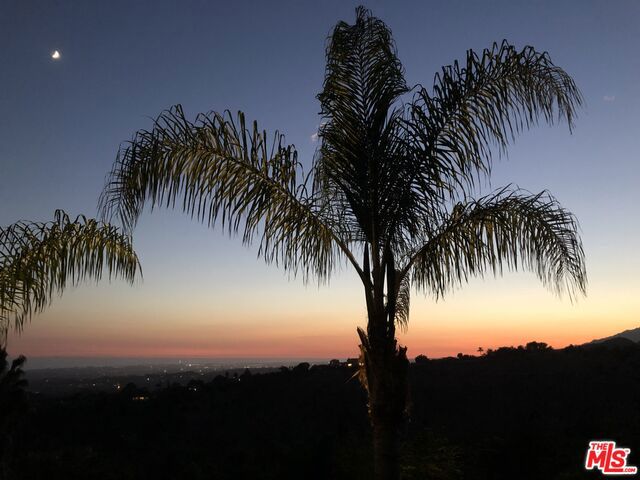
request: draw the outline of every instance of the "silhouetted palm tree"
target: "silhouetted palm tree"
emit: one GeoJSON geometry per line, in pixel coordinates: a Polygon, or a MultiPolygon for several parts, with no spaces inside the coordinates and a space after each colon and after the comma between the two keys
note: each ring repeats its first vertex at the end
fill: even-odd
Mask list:
{"type": "Polygon", "coordinates": [[[11,454],[12,444],[12,428],[13,420],[19,415],[26,410],[27,404],[25,388],[27,384],[22,367],[26,360],[24,356],[20,356],[14,359],[9,366],[7,358],[7,353],[5,349],[0,347],[0,479],[8,478],[9,474],[9,466],[8,462],[11,454]]]}
{"type": "Polygon", "coordinates": [[[7,420],[15,411],[19,410],[24,403],[25,397],[24,389],[27,385],[27,381],[23,378],[24,374],[22,368],[27,358],[21,355],[13,360],[10,365],[7,359],[7,353],[4,348],[0,348],[0,426],[3,431],[7,420]]]}
{"type": "Polygon", "coordinates": [[[179,105],[159,115],[151,131],[141,130],[120,152],[101,198],[101,209],[106,220],[117,216],[126,228],[133,228],[146,203],[176,207],[207,224],[240,233],[245,243],[258,242],[260,256],[306,278],[328,279],[338,261],[347,260],[362,280],[368,313],[367,331],[358,328],[362,356],[361,379],[368,392],[370,417],[373,426],[376,479],[399,478],[398,430],[407,412],[407,350],[396,345],[395,327],[408,325],[410,287],[440,296],[473,275],[498,274],[505,268],[533,270],[545,284],[557,291],[584,292],[586,279],[582,248],[574,218],[547,192],[535,194],[507,187],[475,199],[478,183],[490,174],[492,154],[505,149],[516,134],[542,120],[547,122],[566,121],[571,126],[581,96],[572,79],[552,63],[548,55],[527,47],[519,51],[505,41],[479,54],[469,51],[464,62],[442,68],[431,89],[407,86],[389,29],[362,7],[357,9],[355,25],[339,22],[328,40],[325,85],[318,97],[322,108],[321,142],[310,173],[305,174],[295,149],[278,133],[270,137],[242,114],[201,114],[192,123],[179,105]]]}
{"type": "Polygon", "coordinates": [[[21,221],[0,230],[0,325],[1,343],[6,342],[6,334],[12,326],[19,331],[23,328],[25,321],[48,305],[55,293],[61,294],[68,284],[75,285],[86,278],[100,279],[104,269],[108,270],[110,278],[114,275],[133,281],[136,273],[139,269],[139,261],[133,249],[129,236],[119,232],[116,227],[80,216],[73,221],[63,211],[57,210],[53,221],[44,223],[21,221]]]}

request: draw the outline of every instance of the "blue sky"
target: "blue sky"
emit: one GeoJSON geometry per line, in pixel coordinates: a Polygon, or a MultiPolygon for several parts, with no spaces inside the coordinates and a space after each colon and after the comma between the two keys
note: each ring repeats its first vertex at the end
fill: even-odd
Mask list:
{"type": "MultiPolygon", "coordinates": [[[[268,130],[280,129],[309,163],[317,146],[312,137],[319,123],[317,95],[323,83],[325,39],[338,19],[353,21],[356,3],[345,1],[299,2],[138,1],[80,2],[8,0],[0,12],[0,226],[22,219],[49,220],[55,208],[94,216],[98,197],[119,145],[164,109],[180,102],[190,116],[207,110],[241,110],[268,130]],[[62,54],[57,62],[49,57],[55,48],[62,54]]],[[[407,343],[442,355],[469,348],[468,331],[486,343],[540,340],[564,344],[638,325],[640,255],[637,248],[640,166],[637,147],[640,112],[640,3],[635,1],[365,2],[392,29],[409,83],[429,86],[437,69],[462,57],[468,48],[479,50],[505,38],[517,46],[531,45],[550,52],[553,61],[572,75],[587,100],[571,136],[565,126],[536,128],[522,135],[495,169],[492,187],[511,182],[535,192],[547,188],[580,219],[590,278],[589,296],[575,307],[550,295],[528,274],[475,282],[437,307],[430,299],[416,301],[407,343]],[[527,320],[527,301],[545,318],[527,320]],[[471,319],[467,313],[480,309],[491,322],[471,319]]],[[[364,322],[364,307],[355,277],[345,270],[327,288],[307,287],[256,261],[256,251],[190,221],[177,212],[160,212],[144,216],[136,233],[136,246],[144,264],[145,280],[132,288],[119,283],[84,286],[69,292],[29,326],[15,344],[28,354],[151,354],[161,347],[177,354],[195,344],[203,354],[264,353],[317,356],[350,353],[356,341],[355,326],[364,322]]]]}

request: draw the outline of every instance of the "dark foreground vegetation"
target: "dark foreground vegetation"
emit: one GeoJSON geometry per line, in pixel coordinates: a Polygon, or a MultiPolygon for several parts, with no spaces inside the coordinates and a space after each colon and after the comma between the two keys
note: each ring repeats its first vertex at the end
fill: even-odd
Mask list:
{"type": "MultiPolygon", "coordinates": [[[[151,392],[129,385],[118,393],[87,393],[61,398],[31,395],[28,411],[3,424],[4,473],[10,479],[193,479],[371,479],[371,433],[365,407],[365,394],[350,368],[300,365],[295,368],[262,375],[220,376],[208,383],[196,381],[151,392]]],[[[585,472],[583,465],[589,439],[612,439],[631,450],[629,465],[640,465],[640,346],[629,341],[616,344],[550,350],[543,343],[491,351],[482,356],[419,361],[410,368],[412,415],[404,433],[402,468],[404,479],[563,479],[602,478],[599,472],[585,472]]]]}

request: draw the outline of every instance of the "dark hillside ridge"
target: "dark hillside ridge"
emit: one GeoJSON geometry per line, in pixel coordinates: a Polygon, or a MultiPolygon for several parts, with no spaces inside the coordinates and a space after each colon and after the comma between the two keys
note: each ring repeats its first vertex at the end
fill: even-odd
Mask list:
{"type": "Polygon", "coordinates": [[[637,328],[626,330],[611,336],[599,339],[595,339],[588,343],[592,344],[597,343],[601,343],[610,340],[620,338],[627,339],[631,341],[636,343],[640,342],[640,327],[637,328]]]}

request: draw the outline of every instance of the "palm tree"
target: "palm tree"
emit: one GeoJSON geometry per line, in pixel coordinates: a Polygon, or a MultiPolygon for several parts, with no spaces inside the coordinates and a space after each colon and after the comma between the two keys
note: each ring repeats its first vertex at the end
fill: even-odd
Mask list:
{"type": "Polygon", "coordinates": [[[24,378],[24,372],[22,368],[26,360],[24,356],[20,356],[14,359],[9,366],[7,358],[7,353],[5,349],[0,347],[0,478],[9,478],[9,463],[12,447],[12,435],[13,420],[26,410],[27,406],[27,401],[25,389],[27,382],[24,378]]]}
{"type": "Polygon", "coordinates": [[[278,131],[271,136],[245,120],[244,113],[207,113],[190,122],[179,105],[159,115],[151,130],[141,130],[121,148],[99,202],[104,219],[118,218],[125,228],[132,229],[146,204],[177,207],[204,223],[241,234],[244,243],[257,243],[261,257],[307,279],[327,280],[340,260],[353,266],[362,283],[368,314],[367,330],[359,329],[362,366],[359,376],[367,390],[374,441],[374,467],[378,480],[399,478],[399,429],[407,413],[407,349],[396,344],[396,328],[408,326],[410,287],[440,297],[473,275],[500,274],[504,268],[533,270],[545,285],[572,295],[585,291],[586,278],[583,253],[575,218],[547,192],[533,194],[509,186],[479,197],[478,183],[489,176],[493,154],[503,151],[517,134],[542,120],[551,123],[566,121],[570,127],[582,98],[572,79],[545,54],[529,47],[519,50],[504,41],[478,54],[468,50],[465,61],[445,67],[436,75],[432,89],[407,86],[389,28],[363,8],[357,8],[355,25],[339,22],[328,40],[326,73],[322,92],[318,96],[321,106],[320,146],[309,173],[305,173],[295,150],[278,131]]]}
{"type": "Polygon", "coordinates": [[[23,402],[6,402],[6,400],[17,396],[22,397],[24,393],[24,389],[27,385],[27,381],[23,378],[24,372],[22,368],[27,359],[22,355],[12,360],[10,367],[7,358],[7,353],[4,348],[0,348],[0,417],[2,420],[0,424],[3,425],[6,418],[12,413],[11,408],[12,407],[23,402]]]}
{"type": "Polygon", "coordinates": [[[44,223],[20,221],[0,230],[0,332],[2,345],[6,344],[7,334],[11,327],[18,331],[22,330],[25,323],[35,313],[42,311],[50,302],[54,293],[60,294],[68,284],[75,285],[87,278],[100,279],[105,269],[109,271],[109,276],[119,276],[132,282],[139,269],[139,261],[132,247],[130,237],[118,231],[116,227],[81,216],[72,221],[64,211],[56,210],[53,221],[44,223]]]}

